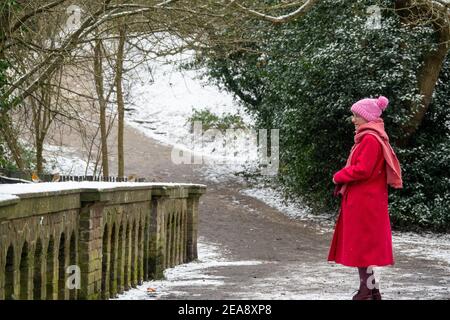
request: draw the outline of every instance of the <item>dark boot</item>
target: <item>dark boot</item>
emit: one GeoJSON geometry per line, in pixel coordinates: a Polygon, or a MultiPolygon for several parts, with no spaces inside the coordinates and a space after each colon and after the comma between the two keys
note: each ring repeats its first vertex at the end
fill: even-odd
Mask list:
{"type": "Polygon", "coordinates": [[[360,280],[360,285],[359,289],[355,295],[353,296],[352,300],[374,300],[374,297],[372,293],[372,290],[368,288],[367,284],[369,277],[373,275],[373,271],[372,273],[368,273],[367,267],[358,267],[358,269],[360,280]]]}
{"type": "Polygon", "coordinates": [[[358,290],[356,294],[352,297],[352,300],[374,300],[374,298],[372,294],[372,291],[368,289],[367,291],[363,290],[358,290]]]}
{"type": "Polygon", "coordinates": [[[382,297],[380,292],[379,289],[372,289],[372,296],[373,300],[382,300],[382,297]]]}

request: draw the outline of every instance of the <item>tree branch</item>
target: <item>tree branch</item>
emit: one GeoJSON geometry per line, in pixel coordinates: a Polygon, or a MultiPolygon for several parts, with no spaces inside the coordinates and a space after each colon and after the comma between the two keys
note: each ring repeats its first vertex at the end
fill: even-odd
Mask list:
{"type": "Polygon", "coordinates": [[[233,1],[234,4],[246,12],[258,17],[269,21],[276,24],[279,24],[288,22],[302,16],[308,12],[313,7],[320,1],[318,0],[307,0],[303,5],[296,10],[288,14],[280,16],[273,16],[256,11],[245,7],[239,4],[235,1],[233,1]]]}
{"type": "MultiPolygon", "coordinates": [[[[16,31],[28,20],[34,16],[40,13],[51,9],[68,0],[57,0],[53,2],[36,9],[30,11],[20,18],[18,20],[9,32],[12,33],[16,31]]],[[[0,38],[0,42],[2,42],[6,40],[6,35],[4,35],[0,38]]]]}
{"type": "MultiPolygon", "coordinates": [[[[45,66],[47,66],[41,74],[22,92],[19,95],[15,96],[15,106],[29,96],[32,91],[39,85],[39,83],[48,77],[64,59],[64,53],[71,52],[76,47],[78,39],[85,34],[84,31],[89,28],[96,19],[104,13],[111,0],[106,0],[104,8],[103,8],[84,21],[80,28],[70,35],[61,46],[58,52],[54,52],[45,57],[43,61],[37,65],[30,71],[20,78],[7,89],[3,94],[1,98],[7,100],[17,88],[21,87],[28,80],[41,69],[45,66]]],[[[1,112],[5,112],[8,110],[2,109],[1,112]]]]}

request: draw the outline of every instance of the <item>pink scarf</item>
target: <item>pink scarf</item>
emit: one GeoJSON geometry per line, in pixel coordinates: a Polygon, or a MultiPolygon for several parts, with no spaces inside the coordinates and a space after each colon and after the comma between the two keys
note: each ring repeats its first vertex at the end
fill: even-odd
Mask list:
{"type": "MultiPolygon", "coordinates": [[[[361,141],[364,135],[369,134],[373,135],[381,144],[383,151],[383,155],[386,161],[387,184],[395,188],[402,188],[402,177],[400,164],[396,155],[389,142],[389,138],[384,128],[384,121],[380,118],[366,123],[359,126],[355,133],[354,141],[355,143],[352,148],[345,167],[350,166],[352,157],[355,150],[361,141]]],[[[338,193],[343,195],[348,184],[343,184],[338,193]]]]}

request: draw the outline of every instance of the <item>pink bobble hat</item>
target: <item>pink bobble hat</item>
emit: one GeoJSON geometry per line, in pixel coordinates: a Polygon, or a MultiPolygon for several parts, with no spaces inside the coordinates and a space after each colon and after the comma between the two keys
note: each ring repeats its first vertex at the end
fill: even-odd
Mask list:
{"type": "Polygon", "coordinates": [[[358,101],[351,106],[351,111],[368,121],[373,121],[379,119],[383,111],[388,107],[389,101],[385,96],[381,96],[376,99],[366,98],[358,101]]]}

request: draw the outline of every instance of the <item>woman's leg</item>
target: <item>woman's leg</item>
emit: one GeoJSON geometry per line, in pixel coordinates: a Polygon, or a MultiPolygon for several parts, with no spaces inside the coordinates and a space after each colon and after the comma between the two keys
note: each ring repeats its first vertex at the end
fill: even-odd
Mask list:
{"type": "Polygon", "coordinates": [[[375,285],[375,280],[373,268],[363,267],[358,267],[358,269],[360,280],[360,286],[357,294],[352,298],[355,300],[381,300],[381,295],[378,289],[378,285],[375,285]],[[372,285],[369,285],[369,281],[370,283],[372,285]]]}
{"type": "Polygon", "coordinates": [[[368,267],[358,267],[358,269],[360,280],[360,286],[359,288],[360,292],[364,293],[368,293],[372,291],[371,290],[368,286],[368,282],[370,277],[373,276],[373,270],[372,268],[369,272],[368,267]]]}
{"type": "Polygon", "coordinates": [[[368,273],[368,268],[366,267],[358,267],[358,269],[360,281],[359,289],[357,293],[353,296],[353,300],[372,300],[372,291],[368,286],[368,280],[371,275],[373,275],[373,271],[370,273],[368,273]]]}

